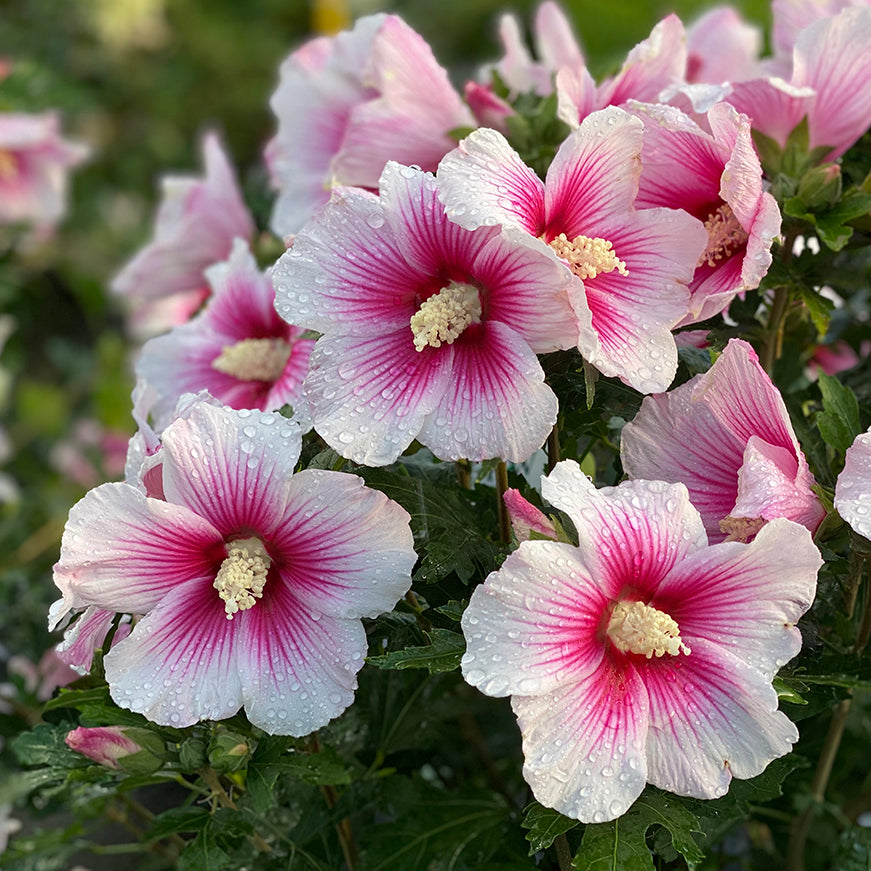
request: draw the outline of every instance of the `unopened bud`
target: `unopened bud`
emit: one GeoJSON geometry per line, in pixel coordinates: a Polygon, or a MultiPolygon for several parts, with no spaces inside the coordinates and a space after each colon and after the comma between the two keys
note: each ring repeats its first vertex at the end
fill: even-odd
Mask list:
{"type": "Polygon", "coordinates": [[[158,769],[162,763],[159,754],[163,741],[145,730],[124,728],[116,726],[105,727],[79,727],[69,732],[65,738],[65,742],[71,749],[108,768],[139,774],[149,773],[158,769]]]}
{"type": "Polygon", "coordinates": [[[813,168],[804,173],[800,180],[797,193],[798,197],[805,203],[810,211],[828,208],[832,206],[840,199],[842,192],[842,178],[840,165],[832,163],[827,163],[813,168]]]}
{"type": "Polygon", "coordinates": [[[238,733],[219,726],[209,743],[208,754],[209,765],[217,771],[224,773],[230,773],[245,767],[251,754],[251,747],[245,737],[238,733]]]}
{"type": "Polygon", "coordinates": [[[534,537],[557,540],[559,536],[553,522],[541,511],[524,498],[518,490],[512,488],[505,491],[503,498],[515,536],[519,542],[527,541],[534,537]]]}

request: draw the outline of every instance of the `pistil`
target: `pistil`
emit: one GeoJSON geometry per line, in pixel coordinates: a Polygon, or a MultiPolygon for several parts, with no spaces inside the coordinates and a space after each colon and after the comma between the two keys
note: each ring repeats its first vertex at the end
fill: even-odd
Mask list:
{"type": "Polygon", "coordinates": [[[224,347],[219,356],[212,361],[211,366],[218,371],[241,380],[252,380],[270,382],[277,381],[283,372],[291,352],[291,347],[285,340],[278,338],[249,338],[224,347]]]}
{"type": "Polygon", "coordinates": [[[676,656],[681,652],[689,654],[690,650],[680,639],[678,623],[668,614],[640,601],[632,601],[622,600],[615,605],[608,624],[607,633],[613,644],[621,651],[644,655],[648,660],[654,656],[661,657],[665,654],[676,656]]]}
{"type": "Polygon", "coordinates": [[[569,241],[565,233],[561,233],[549,243],[551,247],[560,258],[568,263],[573,273],[583,280],[589,280],[600,274],[616,271],[625,277],[628,273],[625,263],[618,258],[611,242],[603,238],[580,235],[569,241]]]}
{"type": "Polygon", "coordinates": [[[427,346],[438,348],[443,344],[452,344],[470,324],[480,322],[482,311],[479,290],[472,285],[452,282],[424,301],[418,310],[410,319],[410,326],[414,336],[414,346],[420,352],[427,346]]]}
{"type": "Polygon", "coordinates": [[[219,569],[213,585],[224,602],[227,620],[231,620],[237,612],[251,609],[262,595],[271,561],[262,543],[257,537],[232,541],[228,547],[227,554],[219,569]]]}

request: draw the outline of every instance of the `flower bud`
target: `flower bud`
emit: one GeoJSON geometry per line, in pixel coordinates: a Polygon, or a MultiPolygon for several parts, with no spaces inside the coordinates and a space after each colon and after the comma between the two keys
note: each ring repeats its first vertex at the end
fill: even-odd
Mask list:
{"type": "MultiPolygon", "coordinates": [[[[71,749],[108,768],[129,771],[135,768],[135,773],[141,773],[139,762],[145,762],[148,770],[153,771],[160,766],[160,761],[153,752],[154,747],[145,748],[140,741],[133,739],[144,737],[139,734],[145,730],[133,729],[126,729],[116,726],[104,727],[79,727],[69,732],[65,738],[65,742],[71,749]],[[131,760],[136,755],[138,760],[131,760]]],[[[154,743],[147,740],[148,745],[154,743]]]]}
{"type": "Polygon", "coordinates": [[[246,738],[241,734],[219,726],[209,743],[208,754],[209,764],[217,771],[225,773],[234,772],[246,766],[251,753],[251,748],[246,738]]]}
{"type": "Polygon", "coordinates": [[[533,533],[539,538],[546,538],[552,540],[558,540],[558,534],[554,525],[548,517],[522,496],[518,490],[511,488],[504,493],[503,498],[515,536],[519,542],[528,541],[533,537],[533,533]]]}
{"type": "Polygon", "coordinates": [[[799,183],[797,194],[805,203],[811,211],[831,207],[840,199],[842,192],[842,178],[839,164],[827,163],[813,168],[804,173],[799,183]]]}

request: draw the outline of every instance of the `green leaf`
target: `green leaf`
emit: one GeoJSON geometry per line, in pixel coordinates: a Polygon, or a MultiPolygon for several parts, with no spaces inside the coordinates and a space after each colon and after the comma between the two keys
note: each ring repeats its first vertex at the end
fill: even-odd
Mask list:
{"type": "Polygon", "coordinates": [[[835,306],[828,298],[824,297],[813,288],[803,284],[797,284],[796,288],[802,301],[805,305],[812,322],[819,336],[824,336],[828,331],[830,320],[835,306]]]}
{"type": "Polygon", "coordinates": [[[459,667],[460,661],[465,650],[465,640],[462,635],[447,629],[434,628],[426,632],[432,643],[424,646],[414,646],[380,655],[366,658],[369,664],[384,669],[425,668],[431,673],[452,671],[459,667]]]}
{"type": "Polygon", "coordinates": [[[69,748],[64,740],[71,727],[68,725],[60,726],[48,724],[39,724],[29,732],[19,734],[12,743],[12,750],[23,765],[45,765],[63,769],[83,767],[91,764],[87,758],[69,748]]]}
{"type": "Polygon", "coordinates": [[[858,402],[856,396],[850,388],[842,384],[835,377],[819,373],[819,383],[824,410],[817,415],[816,422],[824,441],[840,453],[844,453],[852,444],[861,431],[858,402]]]}
{"type": "Polygon", "coordinates": [[[180,855],[177,864],[177,871],[217,871],[228,866],[230,862],[230,856],[222,849],[218,845],[209,820],[196,837],[180,855]]]}
{"type": "Polygon", "coordinates": [[[264,765],[263,778],[269,777],[268,770],[272,768],[280,772],[289,773],[311,785],[345,785],[351,782],[351,774],[346,763],[331,746],[327,746],[315,753],[292,752],[276,761],[264,765]]]}
{"type": "Polygon", "coordinates": [[[839,871],[871,871],[871,829],[858,826],[851,826],[841,834],[833,862],[830,867],[835,868],[839,871]]]}
{"type": "Polygon", "coordinates": [[[611,822],[586,826],[580,849],[573,862],[575,871],[653,871],[652,854],[646,843],[647,830],[654,825],[662,826],[670,835],[673,848],[684,857],[688,868],[692,871],[705,856],[692,833],[703,834],[697,819],[678,799],[649,787],[623,816],[611,822]]]}
{"type": "Polygon", "coordinates": [[[525,808],[522,826],[529,830],[526,835],[526,839],[530,842],[529,855],[531,856],[550,847],[556,837],[578,826],[579,822],[564,816],[557,811],[545,807],[534,801],[525,808]]]}
{"type": "Polygon", "coordinates": [[[184,833],[193,833],[201,831],[207,826],[211,817],[210,811],[205,807],[199,806],[173,808],[160,814],[154,818],[146,834],[147,841],[159,840],[173,834],[184,833]]]}

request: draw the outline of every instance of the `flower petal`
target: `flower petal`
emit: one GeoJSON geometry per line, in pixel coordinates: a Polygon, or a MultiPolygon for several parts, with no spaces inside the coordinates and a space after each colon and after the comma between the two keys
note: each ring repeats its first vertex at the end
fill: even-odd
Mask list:
{"type": "Polygon", "coordinates": [[[369,338],[342,336],[324,336],[316,344],[304,387],[316,431],[337,451],[355,462],[372,466],[385,465],[394,461],[418,434],[426,417],[439,402],[450,381],[454,346],[424,347],[419,353],[413,344],[411,329],[407,321],[399,331],[369,338]]]}
{"type": "Polygon", "coordinates": [[[253,724],[271,734],[302,736],[316,730],[344,711],[353,701],[357,683],[356,674],[363,665],[366,652],[366,634],[360,621],[337,619],[311,611],[285,587],[271,594],[268,604],[264,601],[246,612],[238,637],[237,659],[246,715],[253,724]]]}
{"type": "Polygon", "coordinates": [[[581,680],[595,673],[602,663],[604,646],[597,636],[608,599],[599,586],[594,555],[592,566],[586,562],[584,553],[566,543],[536,541],[524,543],[506,559],[501,569],[474,590],[461,622],[468,647],[462,661],[463,676],[468,683],[490,696],[548,694],[564,683],[581,680]]]}
{"type": "Polygon", "coordinates": [[[867,538],[871,538],[871,429],[869,432],[858,436],[847,451],[844,467],[836,482],[834,503],[836,509],[847,523],[859,534],[867,538]]]}
{"type": "Polygon", "coordinates": [[[770,680],[781,666],[797,654],[801,646],[801,636],[795,624],[810,606],[815,594],[817,571],[823,561],[807,529],[780,517],[765,525],[750,544],[726,542],[690,554],[668,574],[657,592],[657,606],[671,615],[678,623],[682,640],[695,652],[695,639],[701,638],[724,648],[770,680]]]}
{"type": "Polygon", "coordinates": [[[435,410],[427,416],[417,438],[441,459],[467,459],[476,461],[496,457],[515,462],[523,462],[544,443],[557,418],[558,404],[555,394],[544,381],[544,374],[536,357],[522,337],[509,327],[497,321],[489,321],[469,327],[452,346],[454,352],[452,376],[435,410]]]}
{"type": "Polygon", "coordinates": [[[130,635],[113,647],[104,660],[111,696],[120,706],[142,714],[157,724],[182,728],[204,719],[219,720],[234,715],[242,705],[242,686],[236,665],[236,652],[240,644],[240,628],[247,611],[232,620],[227,619],[223,604],[208,578],[180,584],[166,595],[154,609],[137,623],[130,635]]]}
{"type": "Polygon", "coordinates": [[[605,661],[596,672],[584,680],[569,684],[543,696],[514,696],[511,702],[523,735],[524,775],[539,803],[582,822],[597,823],[617,818],[627,810],[643,790],[646,780],[645,744],[648,728],[648,703],[644,685],[633,667],[615,669],[605,661]]]}
{"type": "Polygon", "coordinates": [[[460,142],[459,146],[443,158],[438,169],[439,195],[451,220],[468,229],[497,224],[520,227],[535,236],[540,235],[544,227],[544,184],[521,159],[502,134],[492,129],[482,128],[475,131],[460,142]]]}
{"type": "Polygon", "coordinates": [[[155,606],[160,599],[182,582],[213,575],[212,549],[223,542],[222,535],[210,522],[187,507],[145,497],[138,489],[124,483],[108,483],[93,489],[72,508],[62,539],[60,559],[55,568],[54,581],[63,594],[67,606],[78,607],[92,605],[115,612],[145,613],[155,606]]]}
{"type": "Polygon", "coordinates": [[[286,519],[272,535],[276,547],[282,551],[280,573],[293,594],[307,609],[338,618],[373,617],[391,609],[410,587],[412,569],[416,560],[407,512],[380,492],[367,488],[360,477],[338,472],[304,470],[294,475],[290,483],[286,519]]]}
{"type": "Polygon", "coordinates": [[[167,501],[185,505],[201,516],[209,519],[225,536],[254,529],[259,536],[268,535],[283,518],[287,495],[287,483],[293,472],[301,447],[301,436],[298,425],[278,414],[237,410],[200,403],[184,418],[175,420],[163,433],[163,486],[167,501]]]}
{"type": "Polygon", "coordinates": [[[643,671],[650,702],[650,723],[647,739],[648,780],[658,787],[678,794],[710,799],[725,795],[733,776],[744,779],[760,774],[772,760],[789,752],[798,735],[796,727],[777,707],[777,695],[768,678],[714,643],[699,638],[694,641],[691,655],[657,660],[643,671]]]}

